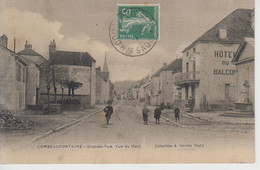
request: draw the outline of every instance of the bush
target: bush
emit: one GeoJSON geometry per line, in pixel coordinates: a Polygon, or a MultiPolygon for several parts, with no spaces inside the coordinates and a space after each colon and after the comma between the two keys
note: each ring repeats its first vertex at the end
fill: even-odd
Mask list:
{"type": "Polygon", "coordinates": [[[26,120],[26,121],[18,119],[19,118],[15,118],[11,112],[7,110],[0,110],[0,123],[2,128],[13,129],[31,129],[33,125],[33,122],[30,120],[26,120]]]}

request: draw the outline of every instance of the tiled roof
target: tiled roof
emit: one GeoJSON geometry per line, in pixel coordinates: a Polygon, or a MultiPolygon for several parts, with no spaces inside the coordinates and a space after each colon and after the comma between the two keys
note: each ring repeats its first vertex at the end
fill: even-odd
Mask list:
{"type": "Polygon", "coordinates": [[[205,33],[182,51],[183,52],[187,51],[188,50],[194,46],[197,42],[210,42],[235,43],[241,43],[244,39],[244,37],[254,37],[254,31],[251,26],[251,21],[253,10],[254,9],[237,9],[230,14],[205,33]],[[228,38],[224,39],[219,38],[219,29],[223,29],[223,28],[227,30],[227,37],[228,38]]]}
{"type": "Polygon", "coordinates": [[[28,55],[37,56],[41,56],[41,55],[32,49],[27,49],[29,48],[25,49],[17,53],[17,54],[22,55],[28,55]]]}
{"type": "Polygon", "coordinates": [[[154,73],[151,77],[158,77],[162,71],[168,71],[170,70],[174,73],[178,72],[182,72],[182,59],[177,59],[173,61],[170,63],[170,64],[162,66],[161,68],[154,73]]]}
{"type": "Polygon", "coordinates": [[[53,64],[62,65],[70,65],[87,66],[92,66],[92,62],[96,62],[88,52],[80,52],[62,51],[58,51],[54,52],[50,52],[50,59],[55,63],[53,64]]]}
{"type": "MultiPolygon", "coordinates": [[[[249,37],[245,38],[244,42],[240,44],[240,45],[232,61],[232,63],[237,64],[239,62],[241,54],[243,54],[243,52],[247,45],[251,46],[254,50],[254,38],[247,38],[249,37]]],[[[254,56],[246,56],[248,57],[244,59],[243,62],[246,61],[253,60],[254,58],[254,56]]]]}
{"type": "Polygon", "coordinates": [[[167,65],[168,66],[163,69],[163,70],[167,71],[171,70],[173,73],[182,72],[182,59],[177,59],[171,62],[171,63],[167,65]]]}

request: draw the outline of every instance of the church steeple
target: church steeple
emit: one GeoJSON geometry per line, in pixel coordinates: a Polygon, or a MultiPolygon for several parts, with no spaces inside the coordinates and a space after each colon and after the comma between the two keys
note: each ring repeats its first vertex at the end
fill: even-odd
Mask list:
{"type": "Polygon", "coordinates": [[[101,72],[108,72],[109,73],[108,67],[107,64],[106,54],[105,57],[103,68],[103,71],[101,72]]]}

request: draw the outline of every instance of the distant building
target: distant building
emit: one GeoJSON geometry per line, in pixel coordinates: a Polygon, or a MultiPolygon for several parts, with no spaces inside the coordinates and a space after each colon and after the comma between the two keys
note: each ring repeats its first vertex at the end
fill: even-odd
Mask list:
{"type": "Polygon", "coordinates": [[[174,79],[174,74],[176,74],[182,72],[182,59],[177,59],[168,64],[164,63],[163,67],[162,67],[156,72],[151,76],[151,83],[152,95],[151,104],[154,105],[164,102],[165,105],[170,107],[173,104],[175,97],[177,89],[176,87],[173,83],[174,79]]]}
{"type": "Polygon", "coordinates": [[[255,88],[254,80],[255,76],[254,69],[254,38],[245,38],[245,40],[239,47],[233,60],[233,62],[236,66],[237,72],[237,82],[236,99],[235,103],[242,106],[239,107],[249,107],[247,108],[250,112],[254,110],[255,96],[254,88],[255,88]]]}
{"type": "Polygon", "coordinates": [[[26,105],[25,98],[26,100],[26,84],[27,72],[26,74],[29,62],[19,55],[8,49],[8,39],[6,35],[2,35],[0,38],[0,61],[1,59],[0,66],[0,107],[1,107],[5,109],[16,111],[14,110],[24,109],[26,105]]]}
{"type": "MultiPolygon", "coordinates": [[[[85,52],[60,51],[56,50],[56,44],[54,40],[52,40],[49,46],[50,62],[58,69],[62,70],[65,74],[64,80],[77,82],[83,84],[80,88],[75,90],[74,95],[80,102],[85,107],[95,107],[96,79],[95,81],[96,75],[96,69],[95,65],[96,61],[89,53],[85,52]]],[[[46,103],[47,101],[46,75],[42,74],[41,70],[40,79],[41,103],[46,103]]],[[[61,99],[62,89],[60,85],[56,81],[57,93],[57,100],[61,99]]],[[[50,83],[51,102],[54,98],[54,92],[53,83],[50,83]]],[[[67,97],[70,91],[68,88],[64,88],[64,93],[67,97]]],[[[44,62],[40,67],[44,66],[44,62]]]]}
{"type": "Polygon", "coordinates": [[[194,99],[196,110],[213,109],[225,109],[235,101],[235,92],[237,84],[237,78],[236,67],[232,64],[232,60],[239,46],[244,39],[244,37],[254,37],[254,31],[251,26],[252,16],[253,10],[247,9],[237,9],[214,26],[183,50],[183,61],[182,63],[183,73],[175,76],[175,84],[180,88],[182,88],[182,100],[188,100],[190,96],[194,99]]]}
{"type": "Polygon", "coordinates": [[[24,58],[24,60],[28,61],[27,74],[27,81],[28,83],[26,85],[26,100],[25,102],[27,106],[39,104],[39,90],[40,78],[40,74],[39,65],[46,61],[47,61],[44,57],[36,52],[32,49],[32,45],[30,44],[26,41],[24,50],[21,51],[16,54],[18,54],[24,58]]]}
{"type": "Polygon", "coordinates": [[[104,66],[103,64],[103,69],[101,72],[101,67],[96,68],[96,104],[107,104],[109,100],[110,101],[112,97],[111,96],[112,90],[110,86],[111,86],[110,75],[107,64],[107,60],[105,56],[104,66]]]}

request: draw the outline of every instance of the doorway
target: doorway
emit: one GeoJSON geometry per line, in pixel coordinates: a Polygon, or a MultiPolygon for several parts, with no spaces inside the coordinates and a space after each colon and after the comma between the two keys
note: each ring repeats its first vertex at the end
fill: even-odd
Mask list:
{"type": "Polygon", "coordinates": [[[225,101],[229,101],[230,99],[230,84],[225,84],[225,101]]]}

